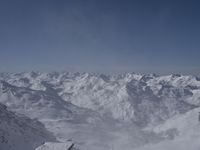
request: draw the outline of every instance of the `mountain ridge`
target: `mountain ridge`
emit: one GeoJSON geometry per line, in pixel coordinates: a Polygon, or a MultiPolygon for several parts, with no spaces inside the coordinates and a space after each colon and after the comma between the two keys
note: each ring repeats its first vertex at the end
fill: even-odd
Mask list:
{"type": "Polygon", "coordinates": [[[159,126],[175,116],[180,116],[200,107],[200,80],[194,76],[187,76],[175,74],[171,75],[163,76],[152,74],[145,75],[133,73],[129,73],[118,75],[113,75],[82,73],[71,73],[67,72],[61,73],[57,72],[49,73],[28,72],[15,74],[0,74],[0,102],[8,106],[10,110],[26,115],[31,118],[38,118],[45,126],[48,130],[52,131],[59,141],[64,142],[71,138],[80,143],[81,143],[81,149],[92,147],[95,149],[102,149],[99,142],[102,140],[106,149],[111,148],[111,142],[122,141],[126,144],[136,147],[149,142],[155,143],[170,137],[175,138],[177,133],[172,133],[167,128],[164,134],[154,133],[154,130],[150,131],[142,130],[151,126],[159,126]],[[131,143],[132,140],[136,142],[131,143]],[[151,134],[151,140],[149,138],[151,134]]]}

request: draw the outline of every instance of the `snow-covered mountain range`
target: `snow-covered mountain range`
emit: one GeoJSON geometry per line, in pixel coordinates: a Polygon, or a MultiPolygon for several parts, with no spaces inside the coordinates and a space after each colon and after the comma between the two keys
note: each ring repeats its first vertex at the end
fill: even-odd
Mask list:
{"type": "MultiPolygon", "coordinates": [[[[57,140],[64,142],[71,139],[77,143],[79,149],[84,150],[92,150],[125,149],[129,150],[135,148],[141,148],[145,145],[152,144],[156,145],[168,140],[176,139],[181,136],[188,137],[195,132],[191,131],[187,134],[182,134],[184,130],[190,127],[199,131],[198,124],[198,112],[200,105],[200,78],[194,76],[174,75],[159,76],[153,74],[145,75],[133,73],[129,73],[117,75],[94,74],[86,73],[70,73],[66,72],[62,73],[55,72],[49,73],[29,72],[23,73],[0,73],[0,102],[8,107],[11,111],[26,115],[32,119],[36,118],[45,125],[45,128],[53,133],[57,140]],[[193,114],[191,121],[197,123],[185,124],[188,114],[193,114]],[[185,127],[182,127],[184,123],[185,127]]],[[[200,138],[200,134],[195,134],[198,140],[200,138]]]]}

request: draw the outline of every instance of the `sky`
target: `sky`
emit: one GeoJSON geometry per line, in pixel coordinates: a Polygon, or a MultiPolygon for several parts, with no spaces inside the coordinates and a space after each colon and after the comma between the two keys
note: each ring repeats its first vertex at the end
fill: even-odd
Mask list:
{"type": "Polygon", "coordinates": [[[15,72],[36,70],[39,71],[74,71],[97,72],[128,72],[157,73],[164,74],[172,73],[195,74],[200,74],[200,0],[0,0],[0,72],[15,72]]]}

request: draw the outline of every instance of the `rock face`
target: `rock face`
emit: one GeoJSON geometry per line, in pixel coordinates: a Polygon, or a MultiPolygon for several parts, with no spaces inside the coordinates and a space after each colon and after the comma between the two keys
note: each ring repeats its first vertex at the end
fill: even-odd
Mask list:
{"type": "Polygon", "coordinates": [[[155,132],[155,130],[143,130],[149,127],[156,127],[166,122],[174,117],[181,116],[199,107],[200,107],[200,82],[199,78],[194,76],[174,75],[160,76],[152,74],[148,75],[144,75],[132,73],[117,75],[91,74],[87,73],[58,73],[56,72],[52,73],[26,72],[25,73],[11,74],[4,73],[0,74],[0,102],[7,106],[12,111],[23,114],[31,118],[36,118],[43,123],[48,130],[52,131],[58,140],[66,142],[70,137],[81,144],[81,148],[86,149],[99,149],[103,150],[112,148],[112,143],[118,144],[118,149],[123,149],[125,145],[132,148],[149,143],[155,143],[165,139],[172,139],[179,135],[180,130],[176,130],[167,129],[161,133],[155,132]]]}
{"type": "Polygon", "coordinates": [[[0,105],[0,149],[3,150],[34,150],[37,146],[42,144],[45,141],[55,141],[55,138],[45,129],[43,124],[36,120],[33,120],[24,116],[19,116],[12,112],[7,110],[6,106],[1,104],[0,105]]]}

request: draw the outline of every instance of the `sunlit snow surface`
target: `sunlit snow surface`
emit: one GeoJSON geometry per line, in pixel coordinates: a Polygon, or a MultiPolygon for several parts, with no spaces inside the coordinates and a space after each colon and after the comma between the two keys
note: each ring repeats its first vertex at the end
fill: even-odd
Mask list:
{"type": "Polygon", "coordinates": [[[153,74],[147,75],[143,75],[132,73],[117,75],[92,74],[86,73],[46,73],[31,72],[27,73],[10,74],[2,73],[0,76],[1,84],[0,95],[0,102],[8,106],[9,109],[18,113],[24,114],[31,118],[37,118],[44,124],[46,128],[54,134],[60,142],[67,142],[69,139],[75,142],[78,149],[83,150],[107,150],[111,149],[118,150],[130,150],[134,149],[138,150],[155,149],[164,150],[170,149],[174,150],[185,149],[200,149],[200,124],[198,121],[198,115],[200,103],[200,81],[199,77],[178,75],[158,76],[153,74]]]}
{"type": "Polygon", "coordinates": [[[73,143],[69,142],[61,143],[49,142],[47,142],[43,144],[37,148],[35,149],[38,150],[67,150],[71,147],[73,143]]]}

